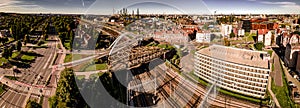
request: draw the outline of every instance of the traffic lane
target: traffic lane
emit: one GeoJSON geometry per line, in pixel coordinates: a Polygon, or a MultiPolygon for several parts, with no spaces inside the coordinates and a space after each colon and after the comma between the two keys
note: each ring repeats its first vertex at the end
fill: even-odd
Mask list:
{"type": "Polygon", "coordinates": [[[7,97],[8,97],[12,94],[8,91],[4,93],[0,98],[0,107],[2,108],[6,102],[7,101],[7,97]]]}
{"type": "Polygon", "coordinates": [[[1,107],[5,107],[9,108],[16,107],[16,105],[13,100],[17,95],[17,94],[11,91],[6,92],[10,95],[6,95],[8,96],[6,97],[1,98],[3,99],[3,104],[2,102],[1,107]]]}
{"type": "Polygon", "coordinates": [[[22,106],[24,102],[25,103],[26,102],[25,98],[26,100],[26,95],[22,95],[19,99],[18,103],[17,101],[17,106],[22,106]]]}
{"type": "Polygon", "coordinates": [[[41,69],[45,66],[43,66],[47,60],[46,58],[50,57],[50,54],[56,51],[55,50],[55,49],[50,50],[46,49],[40,49],[42,50],[37,50],[37,54],[38,53],[43,55],[43,57],[38,57],[35,63],[32,64],[33,68],[32,67],[29,69],[27,70],[29,70],[35,74],[35,77],[34,75],[28,76],[25,77],[25,81],[28,83],[33,84],[35,80],[36,78],[37,80],[38,74],[39,74],[43,76],[45,70],[43,70],[41,69]]]}
{"type": "Polygon", "coordinates": [[[12,91],[10,91],[14,94],[13,98],[10,99],[12,100],[8,100],[8,103],[10,103],[10,106],[15,107],[22,107],[22,105],[17,105],[20,103],[22,103],[26,100],[22,99],[24,100],[20,100],[20,98],[24,98],[26,96],[18,92],[12,91]]]}

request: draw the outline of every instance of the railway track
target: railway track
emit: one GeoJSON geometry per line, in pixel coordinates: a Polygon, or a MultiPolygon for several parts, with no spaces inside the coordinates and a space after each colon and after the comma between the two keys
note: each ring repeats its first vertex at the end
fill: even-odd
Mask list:
{"type": "MultiPolygon", "coordinates": [[[[132,86],[136,86],[135,90],[136,89],[140,89],[133,91],[137,98],[134,99],[134,106],[141,107],[147,107],[153,105],[151,99],[152,98],[147,97],[146,93],[151,93],[158,97],[159,102],[154,103],[157,105],[168,107],[183,107],[187,108],[194,107],[199,107],[199,106],[207,92],[207,87],[198,83],[192,82],[186,79],[169,69],[166,70],[166,71],[161,68],[155,68],[148,72],[140,73],[134,77],[137,79],[130,82],[132,86]],[[147,86],[148,87],[152,88],[152,91],[146,90],[147,86]],[[157,90],[155,95],[154,90],[157,90]]],[[[222,108],[222,107],[245,108],[249,108],[262,107],[256,104],[245,101],[232,98],[222,94],[218,94],[215,98],[209,95],[208,99],[209,107],[218,107],[222,108]]]]}

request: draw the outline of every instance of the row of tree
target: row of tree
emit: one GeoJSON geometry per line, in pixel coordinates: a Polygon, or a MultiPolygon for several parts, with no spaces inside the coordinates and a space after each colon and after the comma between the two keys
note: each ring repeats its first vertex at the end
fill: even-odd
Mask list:
{"type": "Polygon", "coordinates": [[[55,16],[50,18],[50,24],[54,26],[55,30],[58,34],[60,39],[61,39],[62,43],[64,43],[68,42],[70,45],[70,49],[72,49],[73,43],[74,38],[75,34],[74,32],[77,27],[78,23],[76,20],[77,17],[78,19],[78,16],[55,16]]]}
{"type": "Polygon", "coordinates": [[[2,53],[2,57],[6,58],[7,59],[12,56],[12,54],[14,50],[21,51],[22,45],[21,41],[17,41],[17,44],[14,46],[5,46],[2,53]]]}
{"type": "MultiPolygon", "coordinates": [[[[87,105],[82,97],[76,84],[75,77],[73,70],[69,68],[68,68],[61,72],[61,74],[58,84],[57,82],[57,87],[55,96],[54,96],[49,99],[50,105],[51,108],[81,108],[88,107],[88,105],[87,105]]],[[[52,77],[54,77],[53,75],[52,77]]]]}

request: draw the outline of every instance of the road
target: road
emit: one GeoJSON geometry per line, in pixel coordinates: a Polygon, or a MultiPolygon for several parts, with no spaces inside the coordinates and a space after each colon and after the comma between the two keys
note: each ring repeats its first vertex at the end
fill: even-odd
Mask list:
{"type": "Polygon", "coordinates": [[[282,75],[283,73],[282,72],[280,60],[277,54],[273,53],[274,55],[274,72],[273,70],[274,74],[273,72],[275,84],[277,86],[283,86],[283,82],[282,75]]]}
{"type": "Polygon", "coordinates": [[[92,74],[102,73],[107,72],[109,71],[107,70],[98,70],[96,71],[82,72],[75,72],[76,77],[77,76],[81,76],[81,75],[85,76],[85,79],[89,79],[92,74]]]}
{"type": "MultiPolygon", "coordinates": [[[[2,97],[3,99],[0,100],[0,106],[9,108],[14,107],[25,107],[26,103],[28,99],[32,99],[33,95],[50,95],[49,90],[50,92],[49,88],[45,87],[47,79],[50,75],[51,74],[51,70],[49,70],[49,67],[51,67],[54,56],[57,51],[56,47],[57,41],[48,41],[47,44],[48,48],[39,48],[33,51],[42,56],[37,57],[35,61],[36,62],[31,63],[31,67],[26,69],[20,69],[22,75],[18,79],[17,81],[12,81],[8,79],[2,78],[1,77],[1,82],[7,85],[11,88],[6,92],[4,93],[2,97]],[[16,103],[14,104],[11,103],[16,103]]],[[[39,99],[39,97],[36,98],[39,99]]]]}

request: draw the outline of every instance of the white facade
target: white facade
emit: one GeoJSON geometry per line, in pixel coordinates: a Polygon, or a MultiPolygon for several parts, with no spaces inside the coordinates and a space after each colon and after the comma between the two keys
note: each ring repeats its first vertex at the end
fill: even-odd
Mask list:
{"type": "Polygon", "coordinates": [[[262,35],[258,35],[258,42],[263,42],[264,38],[264,36],[262,35]]]}
{"type": "Polygon", "coordinates": [[[203,43],[209,43],[211,40],[211,33],[197,33],[196,36],[196,42],[203,43]]]}
{"type": "Polygon", "coordinates": [[[221,32],[223,36],[229,36],[232,31],[232,25],[222,24],[221,25],[221,32]]]}
{"type": "Polygon", "coordinates": [[[245,30],[244,29],[240,29],[239,31],[238,29],[238,36],[244,36],[245,34],[245,30]]]}
{"type": "Polygon", "coordinates": [[[265,38],[264,45],[267,46],[271,46],[271,42],[272,34],[270,30],[265,36],[265,38]]]}
{"type": "Polygon", "coordinates": [[[214,45],[196,52],[195,58],[194,73],[196,75],[202,79],[210,83],[214,83],[215,82],[218,87],[242,94],[259,98],[264,98],[265,94],[267,90],[268,79],[270,71],[269,67],[265,66],[269,63],[264,60],[265,59],[257,60],[255,56],[260,55],[260,52],[256,51],[244,50],[225,47],[223,51],[219,49],[223,49],[223,46],[219,47],[219,46],[215,47],[214,45]],[[252,53],[252,57],[246,58],[243,56],[252,53]],[[245,60],[247,64],[240,63],[245,60]],[[261,63],[266,64],[260,67],[260,62],[261,63]],[[250,64],[252,59],[256,60],[252,61],[253,64],[250,64]],[[253,62],[256,61],[259,65],[255,65],[257,64],[253,62]],[[235,60],[238,59],[240,60],[235,60]]]}

